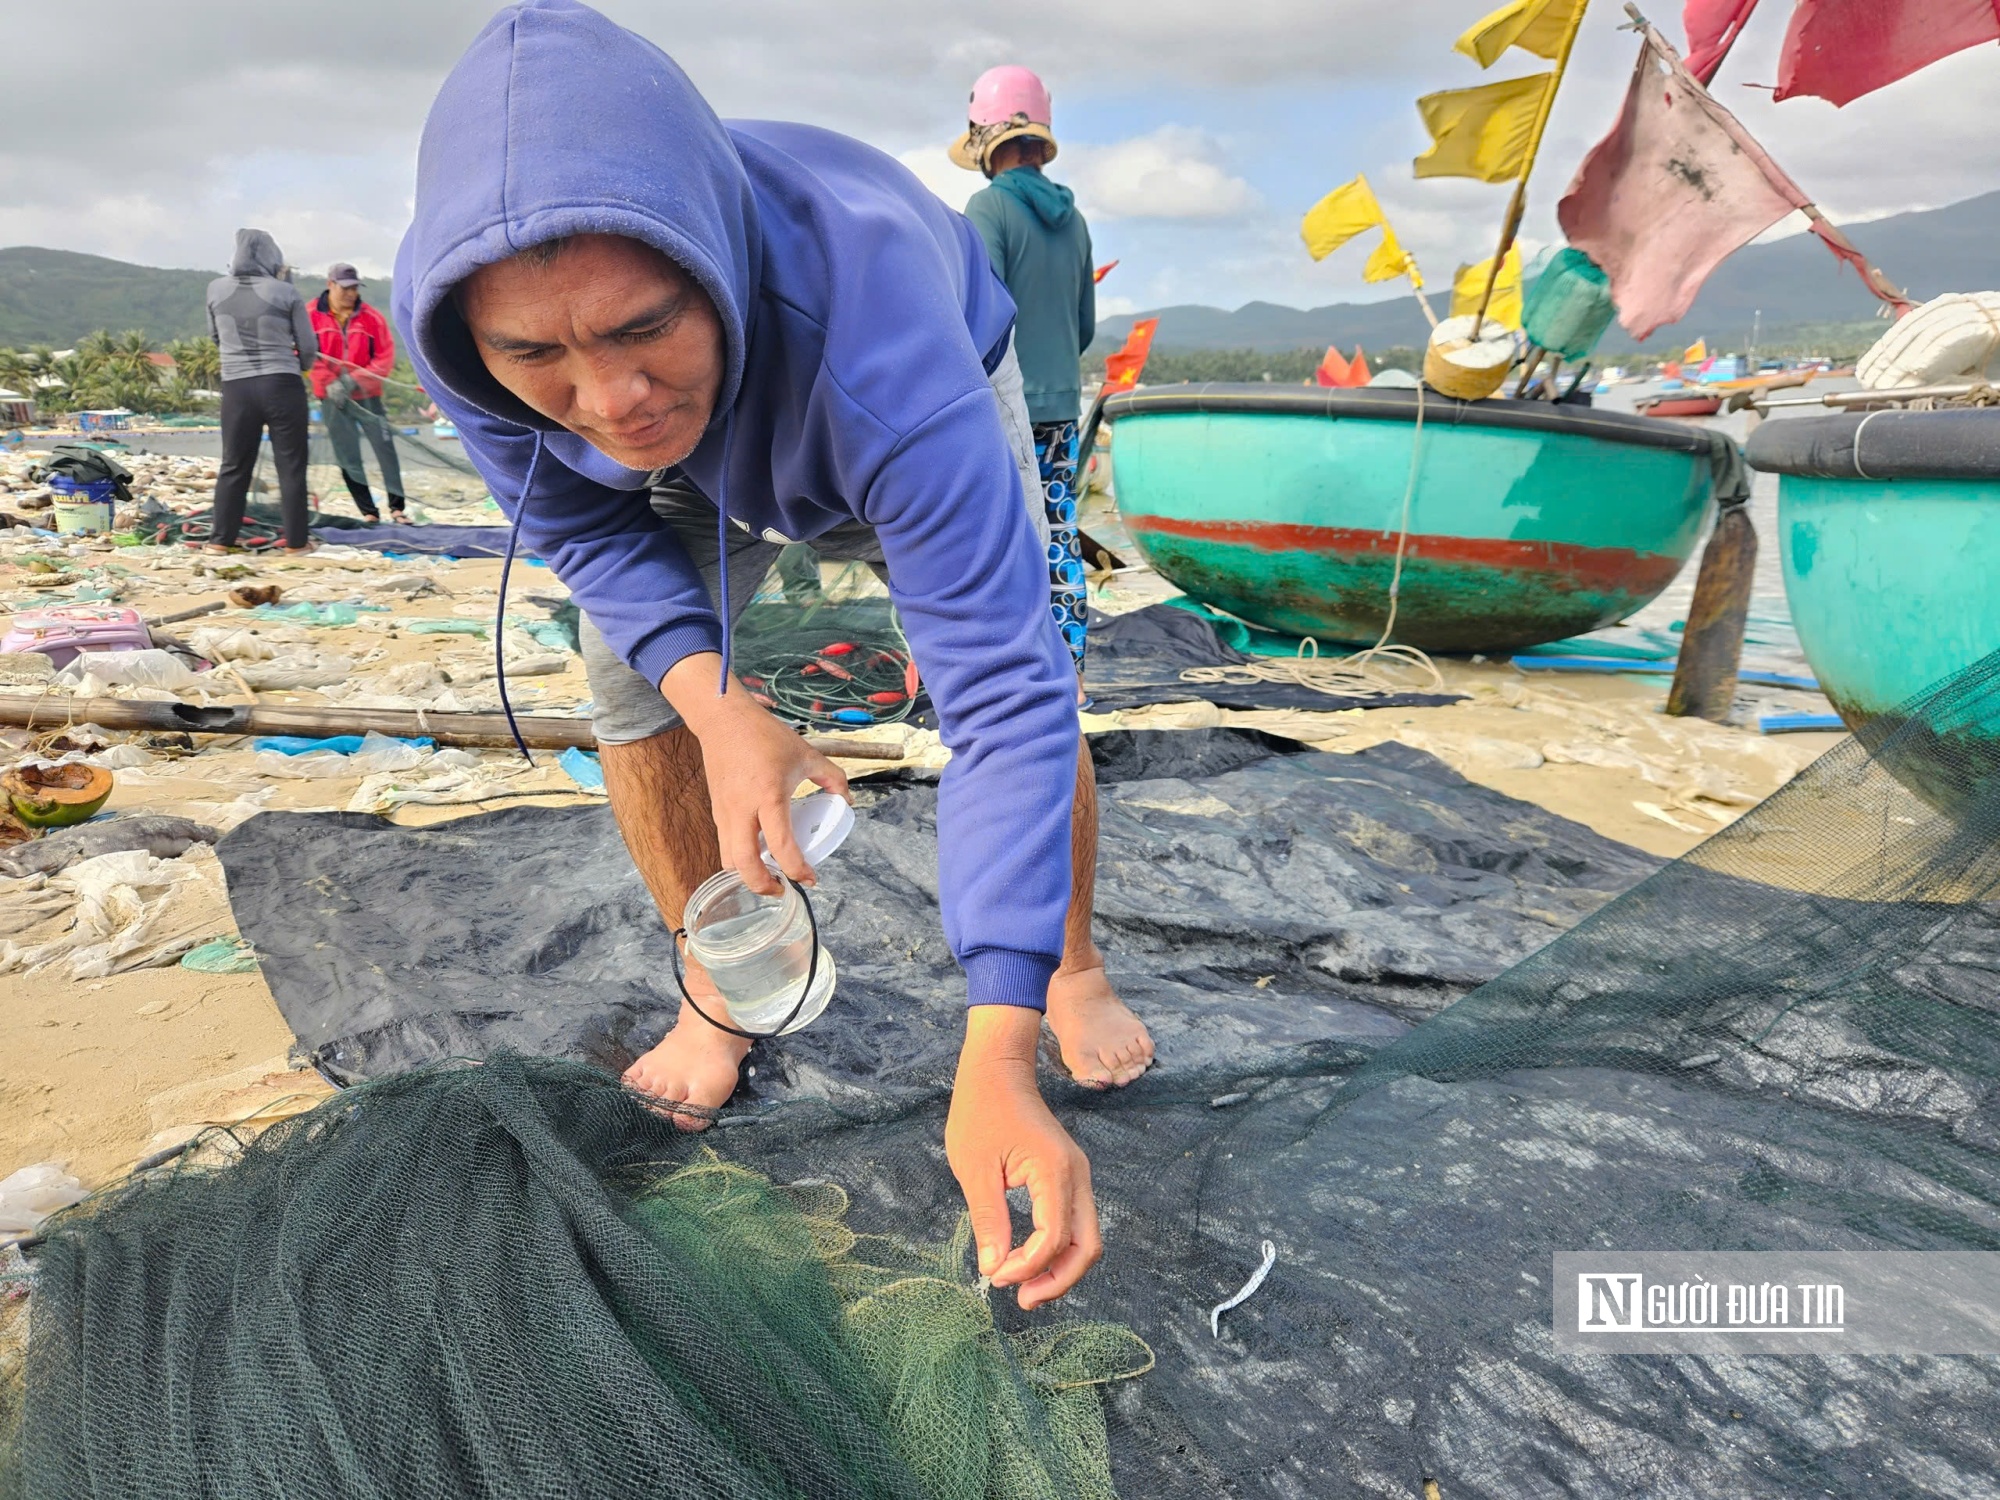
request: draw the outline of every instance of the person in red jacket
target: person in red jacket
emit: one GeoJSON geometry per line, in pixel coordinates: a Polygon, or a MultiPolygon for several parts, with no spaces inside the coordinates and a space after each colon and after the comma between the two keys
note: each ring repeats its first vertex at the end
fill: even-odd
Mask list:
{"type": "Polygon", "coordinates": [[[386,317],[360,297],[361,280],[353,264],[337,263],[329,268],[326,288],[309,312],[321,354],[310,375],[342,476],[361,514],[370,521],[381,519],[364,468],[360,439],[365,432],[378,459],[393,521],[407,516],[398,458],[381,395],[384,377],[394,366],[394,342],[386,317]]]}

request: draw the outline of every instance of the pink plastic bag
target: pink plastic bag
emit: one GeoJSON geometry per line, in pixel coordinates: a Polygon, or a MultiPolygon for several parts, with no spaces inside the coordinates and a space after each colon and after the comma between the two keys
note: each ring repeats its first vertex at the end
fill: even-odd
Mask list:
{"type": "Polygon", "coordinates": [[[0,654],[37,653],[48,656],[59,671],[82,652],[144,650],[152,645],[150,634],[139,613],[135,609],[104,605],[67,605],[19,612],[12,617],[10,630],[0,641],[0,654]]]}

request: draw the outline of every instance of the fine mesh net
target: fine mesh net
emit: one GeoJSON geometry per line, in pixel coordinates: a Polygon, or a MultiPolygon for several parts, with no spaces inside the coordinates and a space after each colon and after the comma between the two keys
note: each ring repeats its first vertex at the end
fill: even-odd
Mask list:
{"type": "MultiPolygon", "coordinates": [[[[2000,1250],[2000,782],[1990,776],[2000,686],[1996,657],[1830,753],[1767,803],[1441,1013],[1383,956],[1362,984],[1363,944],[1419,943],[1368,923],[1385,890],[1478,883],[1477,907],[1438,907],[1438,943],[1457,939],[1510,881],[1532,890],[1526,857],[1481,842],[1473,808],[1524,843],[1527,817],[1413,756],[1278,754],[1243,743],[1214,765],[1187,758],[1108,785],[1099,937],[1162,1044],[1158,1071],[1130,1089],[1096,1095],[1044,1073],[1051,1104],[1090,1156],[1108,1254],[1063,1305],[1030,1316],[967,1285],[960,1198],[940,1146],[955,1017],[946,980],[884,960],[809,1031],[753,1053],[762,1097],[695,1144],[637,1110],[599,1074],[512,1059],[379,1081],[269,1135],[220,1175],[153,1177],[71,1213],[39,1252],[20,1461],[31,1494],[510,1494],[1319,1496],[1460,1497],[1985,1496],[2000,1493],[2000,1360],[1984,1357],[1611,1355],[1558,1348],[1552,1334],[1552,1256],[1571,1250],[2000,1250]],[[1279,901],[1311,866],[1307,840],[1336,842],[1383,878],[1322,927],[1279,901]],[[1392,771],[1396,808],[1429,807],[1430,840],[1356,811],[1392,771]],[[1254,1295],[1217,1317],[1269,1243],[1276,1263],[1254,1295]]],[[[828,881],[828,939],[842,954],[901,953],[934,912],[914,873],[931,866],[935,789],[914,783],[882,791],[857,837],[869,860],[828,881]]],[[[1553,881],[1573,856],[1543,850],[1534,880],[1553,881]]]]}
{"type": "Polygon", "coordinates": [[[572,1065],[500,1057],[483,1066],[436,1068],[365,1086],[265,1134],[225,1168],[160,1171],[78,1209],[47,1241],[37,1270],[25,1421],[8,1467],[8,1494],[198,1496],[668,1495],[909,1497],[913,1500],[1091,1500],[1111,1494],[1100,1386],[1144,1372],[1151,1352],[1127,1330],[1070,1321],[1007,1337],[996,1330],[985,1292],[966,1278],[969,1232],[929,1246],[849,1228],[847,1195],[831,1181],[784,1186],[702,1151],[603,1076],[572,1065]]]}

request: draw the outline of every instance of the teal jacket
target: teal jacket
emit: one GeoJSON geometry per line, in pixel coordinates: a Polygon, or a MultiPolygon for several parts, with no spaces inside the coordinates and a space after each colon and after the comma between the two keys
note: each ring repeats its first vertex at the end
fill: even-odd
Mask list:
{"type": "Polygon", "coordinates": [[[1030,420],[1036,424],[1076,420],[1081,410],[1080,355],[1095,336],[1095,303],[1091,240],[1070,190],[1050,181],[1037,168],[1021,167],[1004,173],[970,199],[965,212],[983,238],[995,272],[1006,285],[1017,307],[1014,346],[1023,375],[1030,420]]]}

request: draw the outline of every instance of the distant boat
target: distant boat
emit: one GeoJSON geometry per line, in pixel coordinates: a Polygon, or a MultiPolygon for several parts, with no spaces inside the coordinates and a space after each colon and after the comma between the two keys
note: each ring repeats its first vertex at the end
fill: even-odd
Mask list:
{"type": "Polygon", "coordinates": [[[1215,383],[1141,389],[1108,398],[1102,416],[1117,426],[1113,465],[1120,518],[1151,566],[1189,595],[1261,626],[1330,643],[1373,643],[1387,620],[1406,492],[1410,500],[1393,640],[1433,651],[1504,651],[1579,634],[1623,619],[1655,598],[1681,571],[1701,534],[1712,498],[1709,432],[1598,409],[1510,399],[1462,403],[1425,391],[1420,443],[1415,428],[1420,394],[1407,388],[1344,390],[1215,383]],[[1410,489],[1412,455],[1421,452],[1416,486],[1410,489]]]}
{"type": "Polygon", "coordinates": [[[1716,415],[1724,404],[1725,396],[1711,391],[1684,389],[1664,392],[1639,399],[1633,407],[1640,416],[1666,418],[1698,418],[1716,415]]]}

